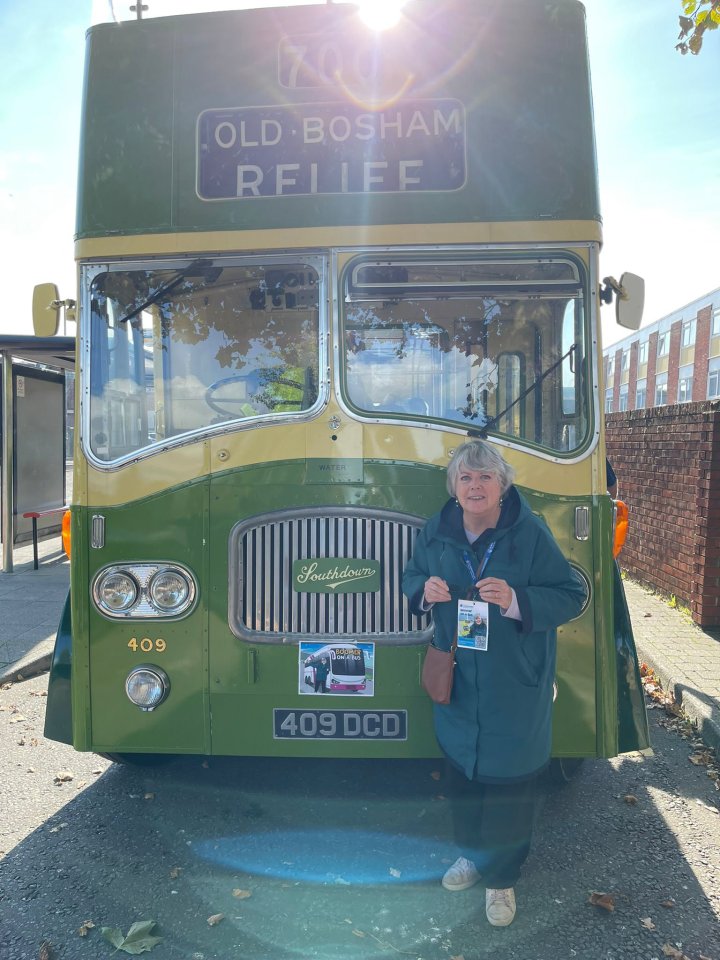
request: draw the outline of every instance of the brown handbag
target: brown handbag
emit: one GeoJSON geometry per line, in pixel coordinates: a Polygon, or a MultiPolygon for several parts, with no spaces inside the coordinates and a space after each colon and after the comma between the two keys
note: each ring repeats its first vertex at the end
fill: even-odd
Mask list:
{"type": "Polygon", "coordinates": [[[434,702],[444,705],[450,703],[455,665],[455,654],[457,646],[457,637],[456,635],[449,650],[445,651],[430,644],[427,649],[423,664],[421,681],[424,689],[434,702]]]}

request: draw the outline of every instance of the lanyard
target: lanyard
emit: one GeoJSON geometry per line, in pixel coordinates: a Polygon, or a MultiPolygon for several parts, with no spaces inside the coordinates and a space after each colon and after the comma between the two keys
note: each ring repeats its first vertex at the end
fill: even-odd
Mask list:
{"type": "Polygon", "coordinates": [[[496,541],[492,541],[487,547],[476,573],[469,554],[466,550],[463,554],[463,559],[472,579],[473,587],[477,581],[481,579],[489,560],[496,545],[496,541]]]}

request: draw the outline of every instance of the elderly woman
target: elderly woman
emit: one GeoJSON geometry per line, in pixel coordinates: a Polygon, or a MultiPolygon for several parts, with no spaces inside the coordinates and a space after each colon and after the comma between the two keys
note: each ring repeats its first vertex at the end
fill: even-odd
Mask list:
{"type": "Polygon", "coordinates": [[[529,852],[535,802],[535,779],[549,762],[557,626],[579,615],[586,594],[543,521],[536,516],[512,483],[515,471],[489,443],[473,440],[457,448],[446,473],[450,500],[422,529],[403,577],[403,589],[416,613],[432,609],[436,646],[449,650],[461,618],[460,602],[469,598],[487,606],[487,634],[484,649],[458,648],[451,703],[434,707],[436,737],[447,759],[447,791],[450,798],[455,839],[461,855],[443,876],[442,885],[451,892],[467,889],[482,879],[486,887],[486,914],[491,925],[506,926],[513,921],[516,909],[514,888],[529,852]]]}

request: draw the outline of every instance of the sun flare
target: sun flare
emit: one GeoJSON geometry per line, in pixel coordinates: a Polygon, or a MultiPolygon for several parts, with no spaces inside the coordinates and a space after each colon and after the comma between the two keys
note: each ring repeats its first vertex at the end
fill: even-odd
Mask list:
{"type": "Polygon", "coordinates": [[[358,4],[360,17],[367,26],[374,30],[380,31],[391,28],[399,22],[404,0],[362,0],[358,4]]]}

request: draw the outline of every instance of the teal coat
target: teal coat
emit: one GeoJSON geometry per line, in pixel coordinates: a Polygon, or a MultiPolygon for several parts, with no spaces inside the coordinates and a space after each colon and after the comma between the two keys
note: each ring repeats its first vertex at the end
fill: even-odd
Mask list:
{"type": "Polygon", "coordinates": [[[457,628],[457,603],[473,584],[466,560],[477,570],[490,542],[497,541],[482,575],[504,579],[515,590],[522,621],[504,618],[496,604],[489,605],[489,644],[487,652],[458,649],[451,702],[446,706],[434,704],[435,731],[440,746],[451,762],[470,778],[488,782],[526,779],[547,765],[551,748],[553,688],[556,660],[556,628],[579,614],[586,596],[584,587],[569,565],[544,522],[533,513],[524,499],[513,486],[505,496],[498,527],[487,531],[471,546],[463,528],[462,511],[454,499],[428,521],[417,540],[403,577],[403,588],[414,612],[420,612],[425,581],[431,576],[441,577],[449,584],[453,601],[433,605],[434,644],[444,650],[450,647],[457,628]]]}

